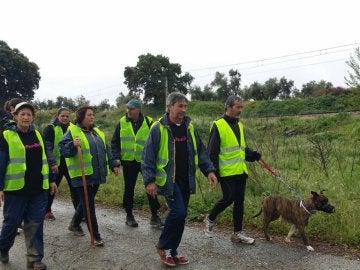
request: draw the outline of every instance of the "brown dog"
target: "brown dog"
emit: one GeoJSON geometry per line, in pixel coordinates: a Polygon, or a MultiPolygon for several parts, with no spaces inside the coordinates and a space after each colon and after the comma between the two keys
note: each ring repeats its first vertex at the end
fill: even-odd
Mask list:
{"type": "Polygon", "coordinates": [[[290,223],[293,224],[285,240],[287,242],[291,242],[291,237],[295,232],[298,229],[304,243],[309,251],[314,251],[314,249],[310,246],[307,238],[305,234],[305,227],[308,223],[309,218],[311,214],[318,210],[328,213],[333,213],[336,208],[328,202],[328,198],[321,192],[319,193],[311,191],[312,196],[304,200],[291,200],[281,195],[277,195],[265,197],[262,203],[262,209],[255,215],[252,217],[258,217],[263,211],[263,229],[265,237],[269,242],[270,238],[267,231],[270,222],[276,220],[281,216],[290,223]]]}

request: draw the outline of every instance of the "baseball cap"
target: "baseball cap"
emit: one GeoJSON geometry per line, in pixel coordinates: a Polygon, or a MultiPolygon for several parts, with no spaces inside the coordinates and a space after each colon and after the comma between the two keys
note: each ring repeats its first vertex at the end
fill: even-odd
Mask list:
{"type": "Polygon", "coordinates": [[[21,108],[26,107],[32,110],[33,113],[35,113],[35,109],[34,109],[33,105],[29,104],[31,103],[25,102],[21,102],[19,103],[15,106],[14,113],[17,113],[21,108]]]}
{"type": "Polygon", "coordinates": [[[134,109],[134,108],[139,109],[140,109],[142,104],[140,100],[136,99],[132,99],[126,104],[127,108],[134,109]]]}

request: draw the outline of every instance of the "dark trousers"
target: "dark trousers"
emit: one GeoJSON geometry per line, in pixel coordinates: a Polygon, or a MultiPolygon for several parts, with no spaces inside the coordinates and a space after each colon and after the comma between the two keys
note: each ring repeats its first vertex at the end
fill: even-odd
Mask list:
{"type": "Polygon", "coordinates": [[[9,251],[12,246],[13,246],[18,226],[24,220],[24,227],[23,225],[25,239],[25,243],[27,251],[27,262],[41,261],[44,256],[44,252],[43,229],[45,209],[46,208],[48,191],[45,190],[38,193],[30,195],[9,192],[5,192],[5,198],[3,212],[4,218],[0,238],[0,250],[5,251],[9,251]]]}
{"type": "MultiPolygon", "coordinates": [[[[100,234],[99,233],[97,219],[95,209],[95,197],[97,192],[99,188],[99,184],[95,185],[87,185],[88,197],[90,213],[90,217],[95,241],[96,240],[100,240],[101,238],[100,234]]],[[[88,218],[86,215],[86,211],[85,198],[84,191],[83,187],[76,187],[75,189],[80,200],[73,217],[72,222],[75,227],[79,226],[81,222],[83,217],[85,217],[88,229],[90,231],[88,222],[88,218]]]]}
{"type": "Polygon", "coordinates": [[[183,187],[174,182],[174,189],[172,198],[166,196],[166,201],[168,206],[170,210],[165,220],[165,224],[160,236],[158,244],[158,248],[163,249],[172,249],[171,255],[173,256],[177,255],[177,249],[181,241],[185,226],[185,219],[187,215],[187,211],[189,203],[190,195],[189,188],[183,187]]]}
{"type": "MultiPolygon", "coordinates": [[[[137,179],[140,172],[141,174],[141,163],[136,161],[124,161],[122,163],[124,179],[124,186],[125,184],[123,199],[123,206],[125,210],[128,215],[132,215],[133,204],[134,200],[134,192],[137,179]]],[[[146,193],[149,203],[150,208],[152,215],[156,215],[158,210],[160,207],[157,197],[153,198],[153,197],[146,193]]]]}
{"type": "MultiPolygon", "coordinates": [[[[75,210],[79,202],[79,198],[76,191],[74,187],[71,186],[70,178],[66,164],[61,164],[59,167],[59,173],[57,174],[51,173],[51,176],[49,177],[55,177],[55,182],[57,186],[59,186],[63,177],[65,177],[67,181],[69,187],[72,203],[75,210]]],[[[50,189],[49,191],[48,202],[46,210],[46,212],[51,212],[51,207],[53,203],[54,197],[55,195],[50,193],[50,189]]]]}
{"type": "Polygon", "coordinates": [[[211,211],[208,218],[212,221],[215,221],[216,217],[229,206],[234,202],[233,210],[234,232],[238,232],[242,230],[243,221],[244,203],[245,191],[247,176],[246,174],[238,175],[220,178],[220,183],[223,195],[223,196],[215,205],[211,211]]]}

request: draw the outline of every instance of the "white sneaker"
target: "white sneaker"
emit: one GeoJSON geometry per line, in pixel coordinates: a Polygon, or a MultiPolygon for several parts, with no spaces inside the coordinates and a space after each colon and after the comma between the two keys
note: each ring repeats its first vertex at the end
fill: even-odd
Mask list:
{"type": "Polygon", "coordinates": [[[213,237],[213,230],[214,222],[209,220],[208,216],[207,214],[204,220],[205,225],[204,232],[206,237],[211,238],[213,237]]]}
{"type": "Polygon", "coordinates": [[[246,244],[250,244],[248,245],[254,244],[255,240],[253,238],[246,236],[244,232],[240,231],[241,232],[235,232],[231,237],[231,241],[234,243],[238,243],[240,242],[246,244]]]}

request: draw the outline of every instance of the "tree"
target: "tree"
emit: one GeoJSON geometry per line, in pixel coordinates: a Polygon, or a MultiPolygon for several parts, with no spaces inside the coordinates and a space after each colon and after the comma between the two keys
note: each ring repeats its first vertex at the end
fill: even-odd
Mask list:
{"type": "Polygon", "coordinates": [[[76,105],[74,100],[73,99],[61,96],[58,96],[56,99],[55,104],[57,108],[63,107],[67,107],[68,108],[72,111],[75,111],[76,109],[76,105]]]}
{"type": "Polygon", "coordinates": [[[116,101],[116,106],[119,107],[121,106],[119,105],[123,105],[127,104],[127,102],[133,98],[137,98],[138,97],[127,95],[125,95],[121,92],[120,92],[118,97],[117,97],[115,101],[116,101]]]}
{"type": "Polygon", "coordinates": [[[294,81],[293,80],[289,80],[289,81],[284,77],[282,77],[279,82],[280,88],[280,90],[278,94],[278,98],[283,100],[284,99],[289,99],[291,95],[292,92],[295,91],[294,85],[294,81]]]}
{"type": "Polygon", "coordinates": [[[238,70],[231,69],[229,72],[230,81],[229,86],[231,93],[235,95],[240,95],[241,88],[240,90],[241,82],[241,75],[238,70]]]}
{"type": "Polygon", "coordinates": [[[200,86],[194,85],[196,86],[191,86],[189,90],[190,96],[191,96],[191,100],[203,100],[203,93],[200,86]]]}
{"type": "Polygon", "coordinates": [[[256,81],[249,86],[250,87],[245,87],[244,92],[244,98],[248,100],[248,99],[263,100],[265,99],[264,90],[265,86],[260,83],[256,81]]]}
{"type": "Polygon", "coordinates": [[[203,91],[202,91],[200,86],[195,85],[190,87],[189,92],[191,96],[191,100],[211,101],[215,100],[216,96],[214,92],[212,91],[210,86],[209,85],[205,85],[203,91]]]}
{"type": "MultiPolygon", "coordinates": [[[[277,78],[269,78],[264,84],[263,90],[262,95],[263,93],[263,98],[267,100],[271,100],[275,99],[278,95],[281,89],[281,87],[279,83],[277,78]]],[[[259,89],[258,87],[257,89],[259,89]]]]}
{"type": "Polygon", "coordinates": [[[217,94],[217,99],[221,101],[225,101],[226,99],[230,94],[229,88],[228,85],[228,80],[224,73],[217,72],[216,71],[214,80],[210,83],[211,86],[216,88],[215,91],[217,94]]]}
{"type": "Polygon", "coordinates": [[[346,64],[352,69],[351,73],[350,71],[347,71],[347,72],[350,78],[344,77],[346,84],[350,87],[355,88],[360,86],[360,49],[358,46],[355,50],[355,56],[353,56],[351,55],[349,60],[346,61],[346,64]]]}
{"type": "Polygon", "coordinates": [[[101,111],[110,110],[110,106],[111,107],[109,103],[109,99],[105,99],[101,101],[97,107],[98,110],[101,111]]]}
{"type": "Polygon", "coordinates": [[[216,94],[212,91],[211,87],[207,84],[206,84],[203,89],[203,95],[204,101],[214,101],[216,98],[216,94]]]}
{"type": "Polygon", "coordinates": [[[225,74],[218,72],[215,73],[215,77],[214,80],[209,84],[213,87],[216,88],[215,91],[217,94],[217,99],[221,101],[225,101],[228,96],[231,95],[241,95],[240,85],[241,81],[241,74],[236,70],[231,69],[228,73],[230,78],[229,80],[225,75],[225,74]]]}
{"type": "Polygon", "coordinates": [[[124,83],[126,84],[129,90],[129,96],[134,96],[139,98],[142,94],[144,103],[152,103],[155,105],[165,104],[165,94],[166,88],[169,93],[177,91],[187,94],[190,86],[194,78],[188,73],[182,75],[181,66],[180,64],[170,63],[169,58],[161,55],[154,56],[150,54],[141,55],[137,58],[139,59],[135,67],[125,67],[124,75],[125,79],[124,83]]]}
{"type": "Polygon", "coordinates": [[[17,49],[12,49],[8,46],[6,42],[0,40],[0,104],[2,104],[6,101],[10,99],[15,97],[30,101],[34,98],[35,90],[39,88],[40,75],[38,66],[32,62],[17,49]]]}
{"type": "Polygon", "coordinates": [[[77,108],[84,105],[89,105],[90,103],[90,101],[86,99],[83,95],[81,95],[75,98],[75,104],[77,108]]]}
{"type": "Polygon", "coordinates": [[[302,89],[300,93],[300,96],[304,97],[311,96],[315,95],[316,92],[325,89],[329,89],[333,87],[333,85],[331,82],[327,82],[323,80],[316,82],[314,80],[302,85],[302,89]]]}

